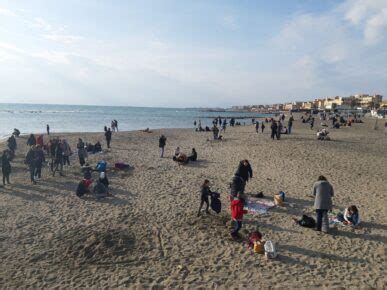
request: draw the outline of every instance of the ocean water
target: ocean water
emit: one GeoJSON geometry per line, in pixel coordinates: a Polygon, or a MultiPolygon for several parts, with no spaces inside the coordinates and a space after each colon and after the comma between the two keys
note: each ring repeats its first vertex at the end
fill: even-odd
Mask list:
{"type": "MultiPolygon", "coordinates": [[[[152,108],[138,107],[87,106],[71,105],[53,105],[31,104],[0,104],[0,139],[10,136],[14,128],[18,128],[22,134],[37,133],[46,133],[46,124],[49,124],[51,132],[102,132],[105,125],[110,127],[111,120],[116,119],[120,131],[138,130],[148,128],[152,129],[167,128],[192,128],[194,120],[201,119],[202,125],[206,125],[210,126],[213,118],[218,116],[227,117],[241,117],[246,116],[263,117],[267,117],[267,115],[252,113],[230,112],[204,112],[197,109],[152,108]]],[[[251,123],[250,119],[240,119],[241,122],[251,123]]]]}

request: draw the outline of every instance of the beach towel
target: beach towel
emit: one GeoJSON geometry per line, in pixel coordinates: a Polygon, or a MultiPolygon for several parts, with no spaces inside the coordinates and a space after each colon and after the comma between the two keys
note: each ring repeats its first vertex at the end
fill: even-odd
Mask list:
{"type": "Polygon", "coordinates": [[[115,168],[121,170],[127,169],[130,168],[130,165],[122,162],[116,162],[115,164],[115,168]]]}
{"type": "Polygon", "coordinates": [[[263,199],[257,200],[259,199],[250,198],[247,203],[245,207],[249,212],[250,213],[259,215],[262,214],[266,214],[268,210],[269,209],[275,207],[275,205],[273,201],[263,199]]]}

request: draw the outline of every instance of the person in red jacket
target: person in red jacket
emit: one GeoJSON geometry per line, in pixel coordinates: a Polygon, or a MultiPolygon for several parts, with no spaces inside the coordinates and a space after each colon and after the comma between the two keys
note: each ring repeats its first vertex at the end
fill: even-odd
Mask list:
{"type": "Polygon", "coordinates": [[[241,197],[241,195],[242,194],[238,193],[237,197],[232,199],[231,202],[231,215],[232,219],[235,223],[235,227],[231,233],[231,237],[235,238],[239,236],[239,233],[238,233],[242,226],[243,216],[243,215],[247,213],[247,210],[244,210],[244,206],[245,202],[241,197]]]}

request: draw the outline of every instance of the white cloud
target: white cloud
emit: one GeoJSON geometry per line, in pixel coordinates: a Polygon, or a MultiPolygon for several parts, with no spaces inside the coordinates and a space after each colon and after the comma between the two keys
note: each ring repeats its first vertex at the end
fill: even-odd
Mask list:
{"type": "Polygon", "coordinates": [[[17,15],[12,11],[6,8],[4,8],[0,7],[0,15],[8,16],[12,17],[16,17],[17,15]]]}
{"type": "Polygon", "coordinates": [[[228,29],[233,30],[237,30],[239,26],[238,25],[236,20],[234,16],[230,15],[226,15],[222,17],[221,16],[220,22],[222,26],[228,29]]]}
{"type": "Polygon", "coordinates": [[[58,34],[44,34],[43,37],[49,40],[50,40],[64,44],[72,44],[78,41],[83,39],[83,37],[78,36],[74,35],[58,34]]]}
{"type": "Polygon", "coordinates": [[[381,42],[385,37],[387,33],[387,0],[348,0],[339,7],[338,11],[342,11],[344,14],[344,18],[348,21],[353,25],[358,27],[363,31],[364,39],[365,44],[370,45],[375,45],[381,42]]]}

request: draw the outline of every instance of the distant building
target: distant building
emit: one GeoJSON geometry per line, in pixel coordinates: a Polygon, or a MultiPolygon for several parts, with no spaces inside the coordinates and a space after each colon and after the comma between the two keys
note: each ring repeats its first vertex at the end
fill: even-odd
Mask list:
{"type": "Polygon", "coordinates": [[[304,103],[300,102],[290,102],[292,103],[287,103],[283,105],[284,110],[288,111],[293,110],[298,110],[302,108],[302,104],[304,103]]]}

